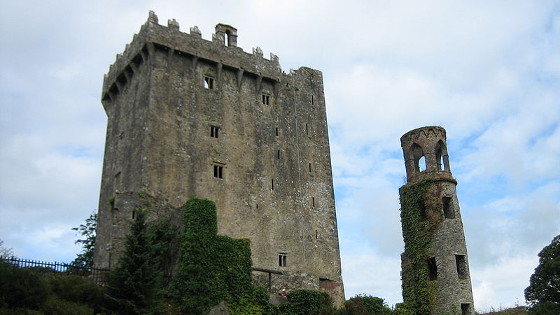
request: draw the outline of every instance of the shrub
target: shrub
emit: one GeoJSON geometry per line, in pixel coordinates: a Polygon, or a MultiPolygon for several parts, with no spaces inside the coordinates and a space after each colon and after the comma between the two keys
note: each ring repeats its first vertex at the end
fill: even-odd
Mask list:
{"type": "Polygon", "coordinates": [[[28,268],[19,268],[4,262],[0,262],[0,307],[24,307],[34,309],[38,309],[41,304],[46,300],[49,293],[47,283],[40,277],[38,273],[33,271],[28,268]]]}
{"type": "Polygon", "coordinates": [[[552,302],[548,301],[546,301],[534,305],[534,306],[529,309],[529,314],[534,315],[543,315],[556,314],[560,314],[560,305],[557,303],[552,302]]]}
{"type": "Polygon", "coordinates": [[[299,315],[322,314],[330,314],[334,311],[331,298],[327,293],[315,290],[303,290],[301,289],[288,292],[287,298],[288,302],[280,305],[280,314],[287,315],[299,315]]]}
{"type": "Polygon", "coordinates": [[[83,277],[72,275],[50,274],[45,274],[44,276],[50,288],[50,291],[58,298],[66,301],[84,304],[93,309],[97,309],[101,306],[103,294],[101,289],[91,280],[83,277]]]}
{"type": "Polygon", "coordinates": [[[382,298],[370,296],[362,295],[358,295],[345,302],[346,314],[351,315],[374,315],[392,314],[393,312],[388,306],[382,298]]]}
{"type": "Polygon", "coordinates": [[[50,298],[40,307],[44,315],[94,315],[94,310],[88,306],[83,304],[78,303],[55,298],[50,298]]]}

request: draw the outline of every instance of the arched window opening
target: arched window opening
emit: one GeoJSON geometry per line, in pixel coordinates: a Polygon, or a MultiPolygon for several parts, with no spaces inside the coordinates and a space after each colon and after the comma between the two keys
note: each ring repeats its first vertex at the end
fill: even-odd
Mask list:
{"type": "Polygon", "coordinates": [[[418,167],[420,172],[422,172],[426,170],[427,169],[426,164],[426,160],[425,156],[422,156],[418,161],[418,167]]]}
{"type": "Polygon", "coordinates": [[[411,152],[414,163],[414,169],[416,172],[420,172],[426,170],[426,163],[424,153],[421,147],[416,143],[414,143],[411,148],[410,151],[411,152]]]}
{"type": "Polygon", "coordinates": [[[437,171],[449,171],[449,164],[447,150],[445,144],[440,139],[436,145],[435,151],[436,153],[437,171]]]}

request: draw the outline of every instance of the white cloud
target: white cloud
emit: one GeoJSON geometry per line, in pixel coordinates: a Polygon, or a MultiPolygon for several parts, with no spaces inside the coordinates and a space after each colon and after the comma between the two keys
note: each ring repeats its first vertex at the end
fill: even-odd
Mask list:
{"type": "Polygon", "coordinates": [[[93,3],[62,1],[55,4],[38,1],[2,3],[0,13],[0,129],[0,173],[0,237],[19,254],[42,259],[69,260],[76,251],[71,227],[79,225],[97,205],[106,117],[99,100],[103,74],[147,18],[148,10],[156,10],[161,25],[175,17],[183,31],[198,24],[205,39],[210,39],[216,23],[228,23],[239,29],[239,45],[249,52],[256,46],[278,55],[285,70],[305,65],[320,69],[324,74],[346,291],[349,296],[362,293],[385,297],[392,305],[400,300],[400,253],[402,245],[399,217],[398,191],[405,173],[399,139],[408,130],[425,125],[440,124],[447,129],[451,168],[459,182],[458,191],[466,233],[477,308],[514,304],[526,285],[537,252],[560,232],[560,90],[560,8],[556,1],[475,1],[467,2],[432,0],[420,3],[405,1],[322,1],[262,1],[212,2],[143,0],[130,4],[104,0],[93,3]]]}
{"type": "Polygon", "coordinates": [[[520,305],[525,305],[525,300],[523,291],[529,284],[529,278],[538,263],[538,258],[535,256],[518,256],[500,260],[496,263],[482,268],[471,268],[471,274],[475,304],[475,308],[479,311],[486,311],[503,309],[520,305]]]}
{"type": "Polygon", "coordinates": [[[345,254],[343,248],[343,257],[345,258],[343,266],[343,280],[345,283],[345,294],[348,299],[359,294],[364,294],[383,298],[391,306],[397,303],[402,302],[400,282],[400,256],[391,258],[381,255],[366,246],[358,246],[351,253],[345,254]]]}

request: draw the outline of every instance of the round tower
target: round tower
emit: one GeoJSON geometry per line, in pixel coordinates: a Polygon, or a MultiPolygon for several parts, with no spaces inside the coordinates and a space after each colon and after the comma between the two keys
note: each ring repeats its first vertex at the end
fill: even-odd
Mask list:
{"type": "Polygon", "coordinates": [[[417,314],[474,314],[472,291],[465,238],[456,191],[456,180],[452,177],[446,143],[446,132],[444,128],[436,126],[427,126],[409,131],[400,138],[403,151],[408,182],[400,188],[401,218],[405,248],[402,258],[402,276],[403,296],[405,304],[415,309],[417,314]]]}

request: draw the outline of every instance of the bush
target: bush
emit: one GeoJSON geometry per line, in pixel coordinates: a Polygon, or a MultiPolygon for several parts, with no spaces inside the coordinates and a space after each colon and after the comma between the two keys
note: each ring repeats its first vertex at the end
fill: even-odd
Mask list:
{"type": "Polygon", "coordinates": [[[12,315],[16,314],[21,315],[44,315],[44,313],[38,310],[32,310],[24,308],[0,308],[0,315],[12,315]]]}
{"type": "Polygon", "coordinates": [[[94,314],[94,310],[100,307],[102,295],[101,291],[91,280],[77,276],[72,276],[56,273],[47,268],[22,268],[0,261],[0,315],[7,314],[55,314],[59,315],[70,314],[94,314]]]}
{"type": "Polygon", "coordinates": [[[393,312],[388,306],[382,298],[370,296],[358,295],[345,302],[346,314],[351,315],[374,315],[392,314],[393,312]]]}
{"type": "Polygon", "coordinates": [[[556,303],[548,301],[544,301],[546,302],[542,302],[535,305],[529,309],[529,314],[534,315],[543,315],[556,314],[560,314],[560,305],[556,303]]]}
{"type": "Polygon", "coordinates": [[[38,309],[41,304],[47,299],[49,292],[47,284],[44,280],[38,273],[33,271],[28,268],[20,268],[4,262],[0,262],[0,307],[9,308],[26,307],[24,308],[38,309]]]}
{"type": "Polygon", "coordinates": [[[327,293],[315,290],[293,290],[288,293],[287,298],[288,302],[284,303],[279,306],[280,314],[287,315],[300,315],[323,314],[331,314],[335,311],[332,305],[332,300],[327,293]]]}
{"type": "Polygon", "coordinates": [[[64,300],[55,298],[49,298],[41,307],[41,311],[42,309],[44,315],[94,315],[94,310],[88,306],[83,304],[78,303],[64,300]]]}
{"type": "Polygon", "coordinates": [[[97,309],[101,306],[103,294],[102,290],[91,280],[83,277],[72,275],[50,274],[43,275],[48,282],[51,292],[58,298],[66,301],[84,304],[93,309],[97,309]]]}

